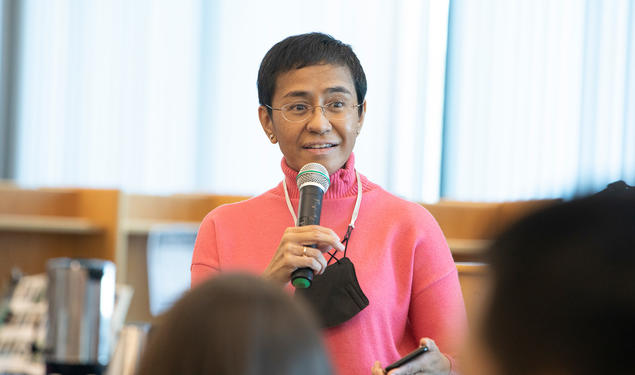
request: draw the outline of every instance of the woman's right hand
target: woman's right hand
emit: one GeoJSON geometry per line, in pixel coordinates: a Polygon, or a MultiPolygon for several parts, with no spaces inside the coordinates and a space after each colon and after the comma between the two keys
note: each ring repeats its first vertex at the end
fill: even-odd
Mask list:
{"type": "Polygon", "coordinates": [[[307,267],[312,269],[316,275],[323,273],[327,266],[327,261],[322,253],[335,249],[339,251],[344,251],[344,246],[335,232],[328,228],[317,225],[308,225],[310,226],[290,227],[286,229],[281,239],[277,250],[269,264],[263,273],[263,277],[283,283],[290,281],[292,273],[297,269],[307,267]],[[308,247],[313,244],[317,245],[317,248],[308,247]]]}

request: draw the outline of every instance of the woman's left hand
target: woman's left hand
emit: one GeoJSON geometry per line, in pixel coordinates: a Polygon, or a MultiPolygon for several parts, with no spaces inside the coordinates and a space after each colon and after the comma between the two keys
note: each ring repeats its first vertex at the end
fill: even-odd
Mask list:
{"type": "MultiPolygon", "coordinates": [[[[420,341],[420,346],[427,346],[429,351],[398,368],[390,371],[387,375],[406,375],[421,374],[448,375],[451,370],[450,360],[442,353],[440,351],[433,340],[429,338],[422,338],[420,341]]],[[[382,375],[386,374],[378,360],[371,369],[372,375],[382,375]]]]}

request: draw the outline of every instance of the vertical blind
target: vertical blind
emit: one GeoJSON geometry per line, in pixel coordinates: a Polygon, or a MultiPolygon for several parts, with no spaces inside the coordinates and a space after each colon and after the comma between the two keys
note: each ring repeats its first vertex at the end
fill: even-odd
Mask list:
{"type": "Polygon", "coordinates": [[[8,126],[7,121],[5,118],[6,104],[6,75],[5,71],[6,67],[5,43],[5,39],[7,35],[6,24],[4,17],[5,2],[0,0],[0,180],[4,179],[8,177],[7,166],[8,153],[7,140],[7,130],[8,126]]]}
{"type": "Polygon", "coordinates": [[[502,200],[547,197],[565,197],[602,189],[608,183],[621,178],[635,185],[635,118],[633,112],[635,92],[634,4],[628,0],[605,1],[551,0],[521,1],[488,0],[475,2],[463,0],[452,0],[451,5],[448,56],[442,194],[448,198],[462,200],[502,200]]]}
{"type": "Polygon", "coordinates": [[[425,1],[324,1],[318,6],[308,3],[285,0],[266,1],[218,1],[208,11],[204,41],[206,94],[200,108],[203,112],[198,134],[205,134],[199,140],[201,188],[221,192],[256,194],[272,187],[282,179],[280,167],[281,155],[277,145],[271,145],[262,130],[257,115],[258,98],[255,84],[260,61],[271,46],[287,36],[314,31],[326,32],[351,45],[361,61],[368,80],[367,113],[363,129],[355,147],[357,168],[364,174],[397,194],[418,199],[436,200],[438,196],[442,118],[443,78],[445,63],[448,1],[429,0],[425,1]],[[426,159],[422,162],[422,142],[411,134],[425,135],[429,146],[425,152],[426,159]],[[428,117],[420,117],[421,108],[426,108],[428,117]],[[428,84],[423,91],[423,81],[428,84]]]}
{"type": "Polygon", "coordinates": [[[18,80],[16,182],[29,186],[57,186],[62,185],[112,187],[142,193],[207,192],[257,195],[280,181],[280,150],[268,142],[258,122],[256,80],[259,63],[270,46],[289,35],[321,30],[353,46],[366,71],[369,86],[367,119],[355,149],[358,170],[393,193],[418,201],[435,201],[441,197],[465,200],[501,200],[564,196],[596,189],[619,177],[635,184],[635,92],[634,4],[628,0],[603,1],[599,0],[526,1],[482,0],[324,1],[318,5],[288,0],[257,1],[253,0],[140,0],[54,1],[23,0],[21,6],[20,66],[18,80]]]}
{"type": "Polygon", "coordinates": [[[193,145],[196,139],[197,95],[199,68],[199,3],[190,1],[148,0],[64,1],[23,1],[22,44],[18,118],[17,181],[24,185],[70,185],[125,188],[130,190],[181,191],[194,189],[195,178],[193,145]]]}
{"type": "Polygon", "coordinates": [[[258,1],[146,0],[131,2],[123,0],[90,2],[67,0],[52,2],[24,0],[23,68],[21,74],[18,168],[18,182],[28,185],[79,185],[120,187],[127,190],[154,193],[201,191],[254,195],[271,187],[281,179],[280,151],[269,143],[260,126],[257,115],[256,75],[261,58],[273,44],[290,35],[313,31],[327,32],[352,45],[365,68],[369,82],[368,114],[355,151],[361,172],[398,194],[419,199],[435,200],[438,196],[442,117],[443,79],[445,65],[448,1],[325,1],[318,6],[287,0],[258,1]]]}

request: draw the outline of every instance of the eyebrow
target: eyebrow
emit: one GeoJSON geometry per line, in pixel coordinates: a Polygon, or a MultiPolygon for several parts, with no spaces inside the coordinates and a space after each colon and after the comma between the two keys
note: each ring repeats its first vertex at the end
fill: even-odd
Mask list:
{"type": "Polygon", "coordinates": [[[292,97],[306,97],[310,96],[309,92],[305,91],[290,91],[283,96],[283,98],[292,97]]]}
{"type": "MultiPolygon", "coordinates": [[[[328,88],[323,91],[328,94],[335,93],[343,93],[351,95],[353,94],[345,87],[341,86],[335,86],[328,88]]],[[[297,90],[299,91],[291,91],[287,93],[283,96],[283,98],[292,97],[297,97],[304,98],[309,97],[312,95],[307,91],[303,91],[297,90]]]]}
{"type": "Polygon", "coordinates": [[[343,93],[351,95],[353,94],[346,88],[342,86],[336,86],[334,87],[328,88],[324,91],[327,93],[343,93]]]}

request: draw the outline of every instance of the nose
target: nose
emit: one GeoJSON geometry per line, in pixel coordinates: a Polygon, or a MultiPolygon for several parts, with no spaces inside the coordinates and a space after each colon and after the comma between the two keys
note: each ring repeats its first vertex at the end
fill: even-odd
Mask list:
{"type": "Polygon", "coordinates": [[[331,124],[329,120],[325,117],[325,111],[324,107],[315,106],[308,120],[307,127],[309,131],[321,134],[328,132],[331,128],[331,124]]]}

